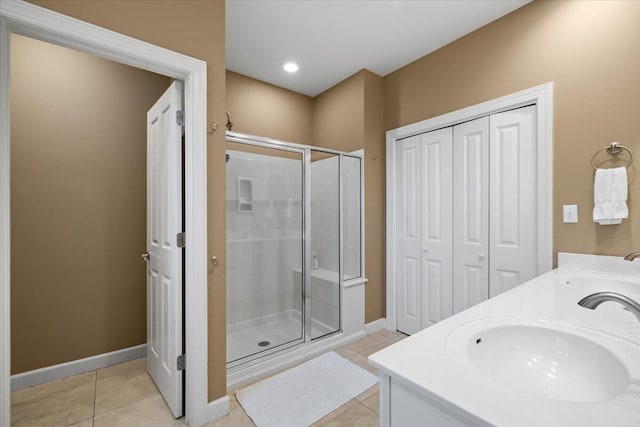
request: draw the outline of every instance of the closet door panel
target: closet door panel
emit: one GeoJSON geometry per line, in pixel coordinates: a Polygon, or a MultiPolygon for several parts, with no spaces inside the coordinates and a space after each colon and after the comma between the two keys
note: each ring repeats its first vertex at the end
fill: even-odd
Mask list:
{"type": "Polygon", "coordinates": [[[453,240],[453,312],[457,313],[488,298],[489,280],[488,262],[489,252],[489,117],[484,117],[453,127],[453,240]]]}
{"type": "Polygon", "coordinates": [[[451,315],[453,311],[452,302],[452,256],[453,252],[452,243],[452,152],[453,132],[451,127],[421,134],[422,155],[421,159],[422,177],[421,183],[422,197],[422,328],[426,327],[451,315]]]}
{"type": "Polygon", "coordinates": [[[396,180],[397,184],[396,194],[397,224],[396,295],[397,329],[409,335],[419,331],[422,325],[421,306],[422,295],[421,288],[421,232],[422,227],[420,215],[421,203],[421,189],[420,185],[421,175],[421,153],[420,136],[416,136],[398,142],[396,147],[398,164],[396,180]]]}
{"type": "Polygon", "coordinates": [[[491,218],[490,216],[491,243],[490,271],[491,297],[499,294],[535,277],[536,253],[536,210],[535,206],[536,186],[536,152],[535,121],[535,107],[531,106],[492,115],[490,119],[491,147],[490,200],[491,218]]]}

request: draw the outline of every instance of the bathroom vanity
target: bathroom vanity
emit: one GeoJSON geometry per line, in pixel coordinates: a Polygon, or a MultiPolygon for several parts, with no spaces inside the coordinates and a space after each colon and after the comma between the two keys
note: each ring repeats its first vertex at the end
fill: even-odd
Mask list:
{"type": "Polygon", "coordinates": [[[490,425],[507,426],[640,426],[640,323],[633,313],[617,302],[606,302],[594,309],[584,308],[577,303],[590,294],[603,291],[619,293],[640,303],[640,260],[629,262],[621,258],[560,253],[559,268],[542,275],[514,289],[457,314],[370,356],[368,361],[381,371],[380,394],[380,426],[486,426],[490,425]]]}

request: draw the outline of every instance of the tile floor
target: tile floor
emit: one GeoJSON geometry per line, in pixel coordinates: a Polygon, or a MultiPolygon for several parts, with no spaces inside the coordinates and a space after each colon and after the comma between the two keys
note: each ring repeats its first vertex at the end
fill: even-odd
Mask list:
{"type": "MultiPolygon", "coordinates": [[[[11,398],[11,414],[12,426],[63,426],[86,427],[98,426],[119,427],[145,427],[184,426],[184,420],[175,420],[146,371],[146,359],[140,359],[13,392],[11,398]]],[[[379,394],[377,384],[315,423],[314,426],[356,426],[361,427],[378,425],[378,410],[379,394]]],[[[401,333],[382,330],[336,350],[342,356],[377,375],[377,370],[366,363],[367,356],[404,338],[401,333]]],[[[207,425],[210,427],[236,427],[255,426],[236,399],[234,391],[229,392],[230,403],[230,414],[207,425]]]]}

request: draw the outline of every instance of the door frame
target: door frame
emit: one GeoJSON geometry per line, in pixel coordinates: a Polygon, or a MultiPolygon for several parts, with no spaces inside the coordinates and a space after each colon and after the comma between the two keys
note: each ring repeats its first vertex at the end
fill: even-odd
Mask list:
{"type": "Polygon", "coordinates": [[[185,185],[186,260],[185,265],[185,351],[189,369],[185,371],[185,415],[188,426],[206,424],[208,399],[207,392],[207,225],[206,102],[206,62],[91,24],[18,0],[0,1],[0,415],[0,427],[10,426],[10,160],[9,76],[10,72],[10,34],[14,33],[48,42],[184,81],[185,135],[186,147],[184,175],[185,185]]]}
{"type": "Polygon", "coordinates": [[[441,128],[451,126],[485,116],[533,104],[536,106],[537,168],[536,186],[537,190],[537,212],[538,246],[536,252],[537,275],[552,270],[553,262],[553,100],[553,81],[541,85],[418,122],[387,131],[386,136],[386,321],[385,328],[391,330],[396,330],[397,321],[396,304],[396,257],[397,253],[396,236],[396,173],[397,169],[396,148],[396,141],[402,139],[441,128]]]}

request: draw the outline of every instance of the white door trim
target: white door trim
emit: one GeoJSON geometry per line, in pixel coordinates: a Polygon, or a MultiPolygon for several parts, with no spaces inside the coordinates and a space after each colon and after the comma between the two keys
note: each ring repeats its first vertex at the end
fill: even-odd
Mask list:
{"type": "Polygon", "coordinates": [[[536,127],[537,141],[537,225],[538,229],[537,268],[538,275],[551,270],[553,257],[553,160],[552,156],[553,136],[553,82],[541,85],[432,118],[387,131],[386,136],[386,282],[386,329],[396,330],[396,216],[395,212],[396,200],[396,141],[408,137],[444,127],[451,126],[484,116],[528,105],[535,104],[537,121],[536,127]]]}
{"type": "Polygon", "coordinates": [[[0,1],[0,415],[0,427],[10,427],[10,155],[9,107],[10,33],[16,33],[60,45],[184,81],[185,105],[185,137],[187,146],[185,161],[185,213],[186,231],[185,296],[185,321],[187,369],[186,374],[186,398],[185,413],[188,426],[196,426],[206,424],[208,398],[207,393],[207,227],[206,180],[207,176],[206,153],[206,63],[202,61],[18,0],[0,1]]]}

